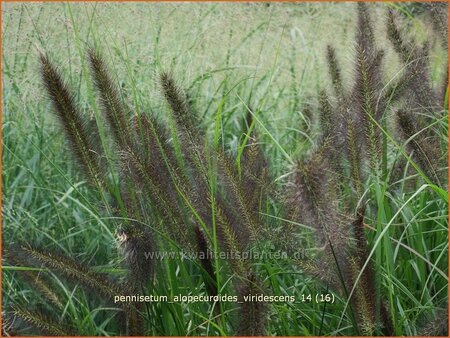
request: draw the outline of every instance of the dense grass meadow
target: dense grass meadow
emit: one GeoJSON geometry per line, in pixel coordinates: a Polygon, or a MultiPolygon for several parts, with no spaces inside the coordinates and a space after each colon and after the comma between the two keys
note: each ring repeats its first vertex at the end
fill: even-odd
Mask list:
{"type": "Polygon", "coordinates": [[[98,3],[2,3],[2,318],[4,335],[101,336],[360,336],[448,336],[448,87],[447,4],[397,3],[161,3],[98,3]],[[153,296],[154,301],[123,301],[115,296],[153,296]],[[273,297],[262,302],[244,298],[248,295],[273,297]]]}

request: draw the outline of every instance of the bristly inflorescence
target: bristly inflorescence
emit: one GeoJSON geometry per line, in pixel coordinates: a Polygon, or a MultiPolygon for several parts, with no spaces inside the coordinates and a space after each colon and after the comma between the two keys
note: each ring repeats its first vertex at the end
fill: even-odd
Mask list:
{"type": "Polygon", "coordinates": [[[92,181],[97,188],[103,186],[104,182],[103,172],[100,167],[97,159],[95,153],[91,151],[91,144],[88,130],[86,129],[85,120],[77,108],[74,98],[67,87],[58,71],[50,62],[47,56],[41,54],[41,72],[44,84],[53,106],[55,112],[60,120],[63,127],[68,138],[77,161],[84,170],[88,179],[92,181]]]}

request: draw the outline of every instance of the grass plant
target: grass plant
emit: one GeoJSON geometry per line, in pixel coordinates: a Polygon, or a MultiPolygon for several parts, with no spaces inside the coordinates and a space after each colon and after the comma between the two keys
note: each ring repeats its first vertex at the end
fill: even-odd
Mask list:
{"type": "Polygon", "coordinates": [[[2,172],[3,266],[3,333],[9,335],[186,335],[295,336],[376,335],[399,336],[422,335],[447,335],[448,303],[448,213],[447,180],[448,88],[447,4],[280,3],[218,4],[133,3],[121,4],[39,4],[5,4],[3,14],[2,172]],[[118,295],[187,296],[236,296],[238,301],[170,302],[117,302],[118,295]],[[258,295],[286,297],[287,301],[261,302],[244,297],[258,295]]]}

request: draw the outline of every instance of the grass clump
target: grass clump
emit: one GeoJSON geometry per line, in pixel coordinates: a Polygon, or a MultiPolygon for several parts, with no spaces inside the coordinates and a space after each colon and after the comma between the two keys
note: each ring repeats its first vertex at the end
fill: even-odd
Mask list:
{"type": "MultiPolygon", "coordinates": [[[[150,50],[144,52],[112,37],[108,48],[100,48],[104,32],[93,23],[108,13],[117,14],[115,5],[103,5],[98,9],[67,4],[50,8],[64,11],[80,61],[71,53],[64,57],[46,46],[46,39],[38,34],[43,52],[38,58],[40,70],[39,104],[25,104],[39,121],[50,102],[53,120],[58,120],[59,128],[52,134],[47,121],[36,122],[35,134],[15,138],[20,122],[15,113],[24,83],[10,76],[28,64],[18,56],[12,70],[7,54],[5,75],[10,81],[3,94],[6,116],[4,140],[7,167],[3,174],[5,232],[15,240],[4,248],[4,334],[89,335],[235,335],[246,336],[277,335],[291,336],[352,335],[437,335],[446,333],[448,270],[447,194],[445,189],[448,79],[441,75],[439,54],[447,55],[441,4],[416,9],[392,4],[369,5],[359,4],[210,4],[205,12],[194,5],[133,4],[136,14],[152,17],[150,50]],[[115,302],[118,295],[177,296],[211,296],[207,302],[115,302]],[[333,46],[328,44],[330,23],[339,9],[348,22],[333,46]],[[221,23],[225,14],[235,21],[221,45],[209,45],[220,40],[208,28],[221,23]],[[428,43],[422,44],[407,25],[419,25],[432,12],[428,43]],[[249,27],[232,14],[244,8],[261,23],[249,27]],[[325,27],[322,49],[303,27],[325,27]],[[287,301],[265,302],[244,299],[253,295],[286,297],[287,301]],[[354,44],[346,58],[339,46],[348,34],[354,44]],[[90,25],[76,25],[84,10],[93,17],[90,25]],[[180,24],[195,30],[195,38],[176,28],[180,24]],[[274,22],[285,21],[279,37],[274,35],[274,22]],[[198,18],[185,21],[189,9],[197,9],[198,18]],[[218,60],[224,55],[223,64],[208,69],[210,60],[218,60]],[[182,35],[175,34],[177,44],[167,45],[172,30],[182,35]],[[228,302],[219,297],[234,295],[237,301],[228,302]],[[293,24],[297,18],[308,21],[308,25],[293,24]],[[107,61],[119,60],[113,72],[107,61]],[[65,57],[71,62],[57,67],[65,57]],[[290,50],[287,59],[280,51],[290,50]]],[[[33,16],[32,6],[18,7],[33,16]]],[[[123,18],[134,29],[136,23],[123,18]]]]}
{"type": "MultiPolygon", "coordinates": [[[[157,267],[148,256],[159,249],[174,247],[199,256],[198,264],[204,271],[203,278],[208,294],[218,296],[217,268],[209,258],[213,241],[212,232],[216,232],[219,244],[223,250],[240,257],[259,237],[257,224],[259,218],[254,208],[264,196],[260,192],[262,159],[253,143],[241,159],[242,180],[238,174],[231,160],[222,150],[203,145],[204,134],[194,125],[194,115],[183,94],[169,75],[164,72],[161,77],[161,87],[172,113],[179,149],[169,142],[169,130],[152,117],[141,114],[127,116],[120,100],[119,93],[112,81],[102,58],[96,51],[89,49],[87,53],[94,80],[95,88],[98,92],[104,117],[113,140],[111,153],[117,155],[106,165],[98,164],[107,156],[101,150],[101,144],[93,144],[89,134],[99,134],[93,125],[88,133],[84,120],[60,74],[45,55],[41,56],[42,77],[50,100],[66,134],[75,158],[94,188],[98,190],[111,214],[121,222],[117,224],[118,244],[122,250],[125,266],[129,271],[129,276],[118,284],[105,281],[101,275],[61,254],[54,255],[40,249],[15,248],[10,252],[18,252],[26,263],[32,264],[34,260],[93,291],[110,301],[125,290],[129,293],[144,292],[152,281],[157,267]],[[109,172],[107,168],[115,168],[117,172],[109,172]],[[115,183],[110,177],[119,177],[115,183]]],[[[242,306],[242,323],[239,333],[245,335],[262,334],[265,315],[258,303],[242,306]]],[[[235,274],[241,289],[249,291],[260,288],[250,265],[244,258],[229,259],[231,272],[235,274]]],[[[128,335],[144,335],[145,329],[143,307],[124,305],[126,326],[123,332],[128,335]]],[[[46,332],[53,332],[30,313],[17,310],[14,314],[46,332]]]]}
{"type": "Polygon", "coordinates": [[[377,47],[368,5],[358,2],[354,60],[354,80],[352,85],[344,85],[335,49],[328,44],[326,52],[334,105],[324,89],[319,95],[318,121],[321,132],[316,147],[307,158],[296,165],[291,182],[291,194],[289,219],[314,228],[316,244],[320,249],[314,261],[298,261],[299,266],[306,272],[322,281],[346,298],[354,325],[363,335],[395,335],[394,327],[387,303],[379,295],[380,284],[365,233],[365,209],[370,208],[380,216],[384,208],[373,203],[368,196],[374,185],[388,191],[388,173],[394,172],[387,167],[394,164],[389,162],[388,125],[397,125],[399,129],[398,139],[407,146],[400,160],[404,168],[407,160],[413,163],[423,180],[438,185],[442,184],[436,169],[445,167],[442,161],[445,149],[439,142],[439,137],[429,125],[441,118],[439,109],[445,102],[439,102],[437,93],[431,88],[427,59],[414,42],[406,44],[404,34],[400,32],[394,21],[394,10],[389,10],[387,14],[387,28],[388,36],[405,65],[399,80],[393,86],[383,82],[384,67],[383,62],[385,52],[377,47]],[[390,111],[394,112],[395,118],[388,117],[390,111]],[[431,114],[426,122],[423,117],[431,114]]]}

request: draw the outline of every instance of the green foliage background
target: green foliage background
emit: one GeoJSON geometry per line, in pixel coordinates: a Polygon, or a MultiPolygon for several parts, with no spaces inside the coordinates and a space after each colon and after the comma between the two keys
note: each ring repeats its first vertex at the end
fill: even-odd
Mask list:
{"type": "MultiPolygon", "coordinates": [[[[353,3],[252,4],[210,3],[206,4],[154,3],[54,3],[3,3],[2,70],[2,131],[3,135],[2,210],[4,245],[25,241],[55,248],[99,270],[119,277],[123,275],[112,221],[83,202],[92,198],[83,177],[68,152],[64,137],[52,113],[39,77],[38,52],[45,51],[59,65],[87,117],[93,117],[97,109],[87,68],[85,49],[88,44],[96,46],[108,61],[112,74],[124,93],[124,99],[135,112],[151,112],[163,120],[167,119],[167,107],[162,97],[157,75],[168,69],[188,94],[199,116],[199,123],[212,139],[217,110],[222,109],[220,132],[226,150],[235,155],[248,102],[260,113],[256,127],[278,189],[295,161],[306,157],[319,130],[316,126],[317,117],[307,113],[308,108],[317,106],[317,92],[330,84],[325,53],[327,43],[335,46],[342,66],[344,83],[352,83],[352,60],[355,29],[355,8],[353,3]]],[[[369,247],[377,243],[374,259],[380,276],[380,295],[389,301],[397,335],[414,335],[447,306],[448,236],[446,186],[432,188],[407,185],[409,172],[404,172],[404,184],[394,192],[386,181],[381,185],[371,185],[367,193],[379,212],[370,216],[370,226],[378,231],[390,224],[390,229],[379,238],[375,230],[368,233],[369,247]]],[[[300,303],[271,305],[267,334],[272,335],[351,335],[357,333],[344,309],[345,300],[338,298],[335,304],[300,303]]],[[[152,307],[151,335],[233,335],[236,319],[236,307],[229,306],[225,321],[214,321],[207,304],[185,305],[162,304],[152,307]]],[[[56,275],[52,275],[65,298],[65,306],[61,318],[71,318],[87,335],[115,333],[114,311],[73,285],[67,284],[56,275]]],[[[259,268],[267,273],[266,281],[275,295],[295,295],[325,293],[325,286],[290,266],[271,261],[262,263],[259,268]]],[[[167,274],[157,280],[154,294],[174,292],[199,294],[204,292],[200,278],[191,278],[194,268],[179,269],[179,262],[168,262],[165,267],[167,274]]],[[[3,308],[7,309],[12,301],[46,307],[37,293],[17,278],[17,268],[6,265],[3,269],[3,308]]],[[[401,65],[385,37],[384,14],[389,7],[400,7],[396,4],[378,4],[372,7],[378,42],[386,51],[387,80],[396,79],[401,65]]],[[[430,61],[432,82],[438,85],[442,80],[447,53],[435,43],[430,61]]],[[[413,35],[420,43],[428,39],[430,28],[405,7],[401,7],[413,35]]],[[[444,144],[447,138],[447,119],[442,119],[436,124],[444,144]]],[[[389,153],[390,164],[401,155],[397,150],[389,153]]]]}

